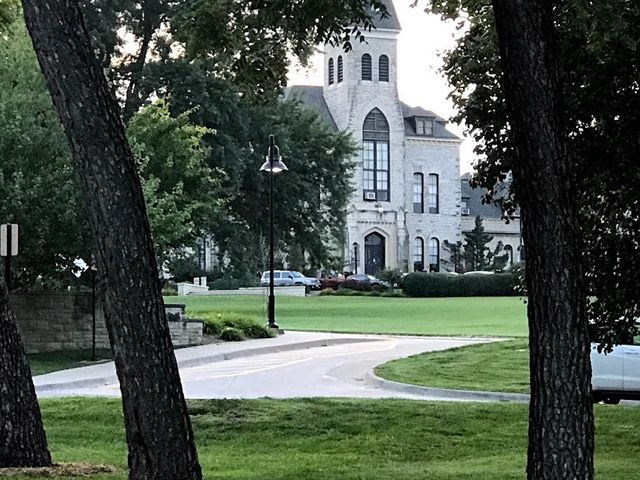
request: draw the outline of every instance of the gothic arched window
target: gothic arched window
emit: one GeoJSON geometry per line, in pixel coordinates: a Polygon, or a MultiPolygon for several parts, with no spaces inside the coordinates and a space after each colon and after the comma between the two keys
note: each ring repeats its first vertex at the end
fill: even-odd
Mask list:
{"type": "Polygon", "coordinates": [[[363,126],[363,192],[364,200],[379,201],[390,201],[390,163],[389,140],[389,125],[384,115],[379,109],[375,108],[366,116],[363,126]]]}
{"type": "Polygon", "coordinates": [[[343,58],[342,56],[338,56],[337,69],[337,82],[339,83],[343,81],[343,58]]]}
{"type": "Polygon", "coordinates": [[[379,71],[379,82],[389,82],[389,58],[385,55],[381,55],[379,58],[379,65],[378,63],[379,71]]]}
{"type": "Polygon", "coordinates": [[[438,238],[431,238],[429,241],[429,271],[434,272],[438,272],[440,268],[440,246],[438,238]]]}
{"type": "Polygon", "coordinates": [[[367,54],[362,55],[361,64],[362,76],[362,80],[367,80],[372,81],[372,64],[371,55],[367,54]]]}
{"type": "Polygon", "coordinates": [[[334,83],[334,62],[333,58],[330,58],[328,62],[328,84],[331,85],[334,83]]]}
{"type": "Polygon", "coordinates": [[[424,270],[424,242],[422,238],[416,237],[413,243],[413,266],[415,272],[419,272],[424,270]]]}

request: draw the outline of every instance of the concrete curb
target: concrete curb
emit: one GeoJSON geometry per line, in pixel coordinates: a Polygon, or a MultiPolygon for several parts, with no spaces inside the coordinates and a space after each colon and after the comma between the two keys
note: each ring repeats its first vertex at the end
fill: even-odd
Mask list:
{"type": "Polygon", "coordinates": [[[381,389],[395,391],[395,392],[439,398],[449,400],[491,402],[505,402],[528,403],[530,395],[526,394],[457,390],[427,387],[403,383],[387,380],[377,376],[372,370],[366,374],[365,381],[369,384],[381,389]]]}
{"type": "MultiPolygon", "coordinates": [[[[352,337],[348,338],[330,338],[279,345],[250,348],[186,359],[181,360],[177,359],[179,368],[187,368],[234,359],[266,354],[320,347],[347,344],[369,342],[374,342],[382,340],[377,338],[359,338],[352,337]]],[[[88,388],[117,383],[118,379],[116,375],[110,375],[63,382],[47,383],[35,386],[37,392],[51,392],[62,390],[88,388]]]]}

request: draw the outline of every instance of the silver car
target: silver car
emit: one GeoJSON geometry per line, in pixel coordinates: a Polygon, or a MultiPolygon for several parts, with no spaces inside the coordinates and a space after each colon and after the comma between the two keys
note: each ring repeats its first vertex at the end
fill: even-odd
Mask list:
{"type": "Polygon", "coordinates": [[[301,273],[296,271],[292,271],[295,281],[295,285],[303,285],[311,290],[320,290],[320,281],[316,278],[306,277],[301,273]]]}
{"type": "MultiPolygon", "coordinates": [[[[274,270],[274,286],[291,286],[296,285],[296,280],[292,271],[274,270]]],[[[260,284],[262,286],[270,286],[270,271],[264,271],[261,277],[260,284]]],[[[303,283],[298,283],[299,285],[303,285],[303,283]]]]}

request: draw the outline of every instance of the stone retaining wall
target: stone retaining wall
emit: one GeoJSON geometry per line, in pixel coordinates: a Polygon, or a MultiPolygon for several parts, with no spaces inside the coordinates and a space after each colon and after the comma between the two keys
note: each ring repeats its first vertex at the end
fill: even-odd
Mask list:
{"type": "MultiPolygon", "coordinates": [[[[45,293],[11,294],[11,303],[27,353],[89,349],[92,345],[92,302],[90,294],[60,292],[62,293],[45,293]]],[[[165,305],[173,344],[175,347],[201,344],[203,325],[198,321],[186,321],[184,315],[184,305],[165,305]]],[[[109,341],[101,306],[98,302],[96,309],[96,348],[109,348],[109,341]]]]}

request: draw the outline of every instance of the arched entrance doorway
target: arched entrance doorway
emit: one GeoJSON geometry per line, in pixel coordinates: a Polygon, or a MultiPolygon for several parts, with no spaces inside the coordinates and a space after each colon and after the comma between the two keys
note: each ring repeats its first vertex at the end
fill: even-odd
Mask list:
{"type": "Polygon", "coordinates": [[[385,268],[385,238],[380,234],[375,232],[365,236],[365,274],[375,275],[379,271],[385,268]]]}

